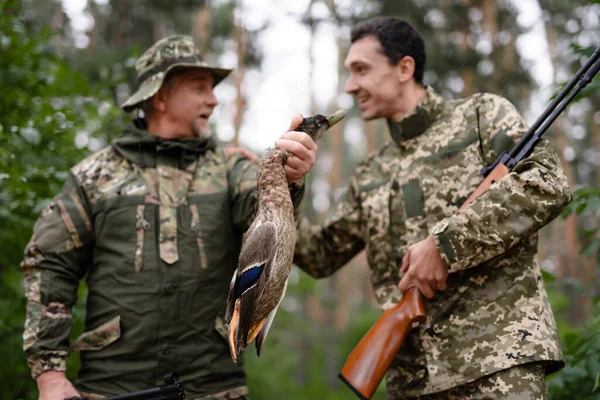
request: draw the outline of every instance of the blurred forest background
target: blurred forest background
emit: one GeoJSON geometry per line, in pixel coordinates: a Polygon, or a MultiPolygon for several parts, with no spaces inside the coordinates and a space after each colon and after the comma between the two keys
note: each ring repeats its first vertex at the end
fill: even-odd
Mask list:
{"type": "MultiPolygon", "coordinates": [[[[260,153],[284,131],[294,113],[324,113],[343,107],[352,109],[342,125],[328,133],[320,145],[319,160],[309,179],[303,212],[318,222],[328,217],[359,160],[389,138],[382,121],[363,123],[350,97],[342,93],[346,75],[342,65],[349,43],[349,28],[355,21],[374,15],[394,15],[410,21],[425,37],[428,55],[425,82],[450,99],[484,90],[508,97],[531,123],[600,42],[600,1],[566,0],[298,0],[283,3],[272,0],[0,0],[0,355],[0,399],[36,399],[38,394],[21,352],[25,306],[19,264],[37,214],[62,185],[70,166],[109,143],[131,117],[117,107],[135,88],[135,59],[156,40],[170,33],[190,33],[208,58],[237,71],[217,88],[221,104],[213,117],[214,131],[222,142],[244,145],[260,153]],[[535,25],[538,36],[530,37],[535,25]]],[[[549,379],[551,399],[600,399],[600,232],[600,77],[596,78],[546,134],[561,156],[576,199],[565,213],[540,233],[539,258],[569,365],[549,379]]],[[[368,269],[362,254],[329,280],[315,281],[294,268],[287,294],[260,359],[249,351],[245,360],[252,399],[347,399],[353,396],[336,377],[347,355],[379,315],[368,281],[368,269]]],[[[82,284],[73,335],[80,334],[87,290],[82,284]]],[[[78,365],[78,353],[69,358],[68,376],[75,377],[78,365]]],[[[383,399],[383,384],[375,398],[383,399]]]]}

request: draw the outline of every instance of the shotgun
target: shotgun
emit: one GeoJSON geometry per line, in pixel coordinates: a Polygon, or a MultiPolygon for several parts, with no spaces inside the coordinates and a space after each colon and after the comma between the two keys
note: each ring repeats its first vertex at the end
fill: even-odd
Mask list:
{"type": "MultiPolygon", "coordinates": [[[[396,354],[399,350],[410,329],[417,326],[426,320],[425,299],[416,287],[411,287],[404,295],[397,305],[385,311],[349,355],[339,375],[340,379],[362,400],[369,400],[382,380],[396,354]]],[[[485,192],[492,185],[511,172],[517,163],[529,156],[541,137],[576,95],[591,82],[600,69],[600,46],[598,46],[590,58],[571,79],[521,139],[508,153],[504,152],[491,164],[482,169],[481,174],[486,178],[462,205],[461,210],[485,192]]]]}
{"type": "MultiPolygon", "coordinates": [[[[185,393],[182,384],[178,381],[179,377],[177,373],[173,372],[165,375],[163,379],[166,385],[162,385],[156,388],[109,397],[105,398],[104,400],[178,400],[185,399],[185,393]]],[[[72,397],[64,400],[88,400],[87,396],[83,398],[79,397],[72,397]]]]}

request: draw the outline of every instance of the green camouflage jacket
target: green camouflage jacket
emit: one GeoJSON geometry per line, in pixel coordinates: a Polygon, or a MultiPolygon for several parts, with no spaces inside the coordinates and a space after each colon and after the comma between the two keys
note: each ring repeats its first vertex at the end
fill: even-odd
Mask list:
{"type": "Polygon", "coordinates": [[[416,110],[398,122],[388,121],[392,140],[360,164],[350,184],[345,200],[339,204],[336,214],[321,227],[311,226],[304,218],[299,223],[295,262],[304,270],[317,278],[329,276],[365,247],[371,272],[371,283],[378,302],[385,309],[398,302],[401,295],[397,286],[401,278],[399,270],[408,246],[432,235],[450,272],[446,289],[427,302],[427,320],[418,329],[414,329],[397,355],[387,377],[388,398],[400,398],[442,391],[509,367],[534,361],[545,361],[548,372],[562,367],[562,356],[555,325],[536,258],[537,231],[557,216],[572,197],[558,158],[546,141],[542,140],[531,155],[471,205],[458,213],[459,207],[483,180],[480,169],[514,144],[526,131],[526,125],[516,110],[506,99],[490,94],[477,94],[465,99],[446,101],[429,87],[425,98],[416,110]]]}
{"type": "MultiPolygon", "coordinates": [[[[64,189],[45,209],[36,223],[22,266],[25,272],[25,290],[28,301],[24,337],[24,349],[34,378],[46,370],[65,370],[65,360],[70,350],[81,351],[81,367],[75,387],[84,392],[111,395],[147,389],[164,383],[162,377],[168,371],[178,372],[189,398],[226,398],[246,394],[245,377],[242,367],[232,362],[223,321],[229,284],[237,263],[242,236],[254,214],[258,166],[237,155],[226,157],[211,139],[164,140],[145,131],[139,121],[130,125],[112,145],[92,155],[73,168],[64,189]],[[76,301],[79,282],[85,275],[88,287],[85,332],[69,347],[72,320],[71,308],[76,301]]],[[[302,193],[300,187],[292,194],[297,205],[302,193]]]]}

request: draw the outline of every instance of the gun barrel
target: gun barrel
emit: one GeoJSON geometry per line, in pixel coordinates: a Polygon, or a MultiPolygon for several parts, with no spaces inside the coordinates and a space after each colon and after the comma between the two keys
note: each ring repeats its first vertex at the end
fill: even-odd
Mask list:
{"type": "Polygon", "coordinates": [[[536,131],[547,117],[551,114],[554,109],[565,97],[573,88],[590,68],[594,63],[594,62],[600,58],[600,46],[598,46],[592,55],[588,60],[577,72],[569,81],[547,108],[531,127],[530,131],[536,131]]]}
{"type": "Polygon", "coordinates": [[[506,165],[511,171],[516,164],[529,155],[541,137],[567,106],[576,96],[594,77],[600,67],[600,46],[598,46],[592,55],[573,77],[570,80],[546,109],[543,113],[534,123],[527,132],[515,146],[510,150],[508,161],[506,165]]]}

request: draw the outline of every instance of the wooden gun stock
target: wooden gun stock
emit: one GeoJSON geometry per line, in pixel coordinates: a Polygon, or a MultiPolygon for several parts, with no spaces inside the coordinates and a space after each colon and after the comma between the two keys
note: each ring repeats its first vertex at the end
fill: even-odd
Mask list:
{"type": "Polygon", "coordinates": [[[405,294],[398,304],[387,310],[383,314],[362,339],[348,357],[346,362],[339,376],[354,392],[361,399],[370,399],[382,380],[394,357],[412,326],[425,321],[426,317],[424,298],[416,287],[412,287],[405,294]]]}
{"type": "MultiPolygon", "coordinates": [[[[351,388],[356,395],[362,400],[370,399],[385,375],[394,357],[399,350],[410,329],[420,323],[424,322],[426,318],[425,301],[424,297],[416,287],[411,287],[397,305],[385,311],[349,355],[339,375],[340,379],[351,388]]],[[[499,163],[460,208],[464,208],[485,192],[488,188],[510,172],[504,164],[499,163]]]]}

